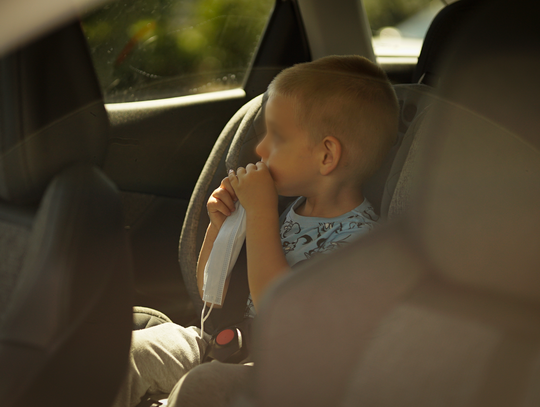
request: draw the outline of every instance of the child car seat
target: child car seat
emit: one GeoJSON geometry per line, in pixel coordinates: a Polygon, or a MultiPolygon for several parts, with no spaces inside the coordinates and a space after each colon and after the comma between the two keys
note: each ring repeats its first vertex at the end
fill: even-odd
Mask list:
{"type": "MultiPolygon", "coordinates": [[[[260,95],[246,104],[234,115],[221,133],[202,171],[191,197],[185,218],[179,242],[179,261],[184,281],[197,311],[202,312],[203,304],[198,291],[196,277],[196,268],[198,256],[209,220],[205,207],[210,194],[220,185],[221,181],[227,174],[227,170],[259,160],[254,151],[258,141],[265,133],[264,116],[264,96],[260,95]]],[[[228,303],[233,300],[234,294],[226,297],[223,309],[213,310],[210,318],[205,325],[206,330],[211,333],[217,328],[229,322],[222,319],[222,310],[229,307],[228,303]]],[[[243,260],[241,252],[237,265],[240,267],[243,260]]],[[[236,285],[231,283],[231,289],[235,289],[236,285]]],[[[240,319],[244,315],[240,311],[240,319]]],[[[238,274],[233,270],[233,276],[238,274]]]]}
{"type": "MultiPolygon", "coordinates": [[[[196,309],[201,312],[203,304],[198,291],[196,279],[196,266],[199,253],[209,220],[205,207],[207,201],[212,191],[219,186],[221,181],[227,174],[227,170],[260,160],[255,153],[255,148],[265,133],[264,115],[265,95],[260,95],[243,106],[231,119],[220,135],[206,163],[192,195],[186,215],[179,243],[179,260],[184,280],[196,309]]],[[[404,140],[410,144],[409,138],[405,136],[409,127],[420,113],[425,110],[431,101],[429,97],[431,90],[428,86],[414,84],[410,85],[396,85],[395,88],[400,105],[400,124],[396,142],[380,170],[364,185],[364,192],[377,211],[385,220],[400,169],[392,166],[394,158],[404,140]],[[393,183],[386,183],[390,173],[394,179],[393,183]]],[[[238,295],[243,296],[237,307],[238,311],[232,317],[224,316],[230,313],[222,311],[228,306],[211,311],[210,323],[205,325],[211,333],[217,328],[236,322],[241,318],[247,292],[247,280],[241,278],[237,285],[243,285],[243,288],[239,288],[238,295]]],[[[234,301],[236,285],[232,279],[226,301],[234,301]]],[[[285,209],[292,199],[280,197],[280,212],[285,209]]],[[[245,266],[245,256],[241,253],[235,270],[245,266]]],[[[238,274],[233,271],[233,277],[238,274]]]]}

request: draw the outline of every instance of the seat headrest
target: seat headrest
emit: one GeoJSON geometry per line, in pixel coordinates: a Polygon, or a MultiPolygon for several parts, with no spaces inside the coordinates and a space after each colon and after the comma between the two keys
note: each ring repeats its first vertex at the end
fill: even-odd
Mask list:
{"type": "Polygon", "coordinates": [[[50,179],[64,168],[75,162],[85,162],[100,165],[104,158],[108,141],[108,119],[85,39],[78,22],[64,27],[41,39],[0,59],[0,199],[22,203],[35,201],[40,197],[50,179]]]}
{"type": "Polygon", "coordinates": [[[478,288],[500,292],[531,300],[540,300],[540,253],[538,249],[540,230],[540,122],[538,114],[540,110],[540,78],[540,56],[537,51],[540,35],[536,21],[536,2],[517,1],[512,4],[512,13],[508,13],[508,2],[498,1],[493,3],[464,30],[462,40],[453,44],[452,58],[445,63],[447,69],[441,78],[440,93],[442,101],[434,106],[427,127],[433,135],[420,164],[418,189],[411,201],[410,227],[434,267],[446,279],[478,288]]]}
{"type": "Polygon", "coordinates": [[[484,0],[459,0],[441,9],[432,22],[426,34],[413,76],[412,81],[417,84],[421,79],[421,83],[431,86],[436,86],[441,72],[441,63],[444,57],[448,55],[449,47],[454,39],[461,33],[461,29],[466,25],[484,0]]]}

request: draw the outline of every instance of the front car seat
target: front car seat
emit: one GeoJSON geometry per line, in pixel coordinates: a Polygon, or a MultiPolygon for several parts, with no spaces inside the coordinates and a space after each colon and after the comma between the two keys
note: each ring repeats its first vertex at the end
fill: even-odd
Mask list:
{"type": "Polygon", "coordinates": [[[73,23],[0,59],[0,378],[0,401],[7,406],[106,406],[112,402],[126,369],[132,322],[131,295],[131,258],[117,189],[99,168],[104,158],[108,142],[108,119],[83,35],[78,23],[73,23]]]}
{"type": "Polygon", "coordinates": [[[483,3],[490,0],[460,0],[451,3],[442,8],[432,21],[424,39],[420,55],[412,77],[412,82],[425,84],[429,86],[436,87],[439,81],[442,65],[449,52],[453,52],[451,45],[454,40],[456,35],[469,23],[471,18],[477,10],[483,7],[483,3]]]}
{"type": "Polygon", "coordinates": [[[506,1],[493,1],[481,8],[453,45],[452,59],[447,60],[437,95],[439,99],[420,128],[422,145],[415,148],[416,158],[407,163],[408,185],[410,201],[405,211],[383,227],[339,252],[290,274],[265,298],[255,327],[253,380],[238,406],[455,406],[538,406],[540,401],[540,256],[538,249],[540,230],[540,122],[538,117],[540,84],[539,30],[536,21],[538,7],[535,2],[515,1],[510,14],[506,1]]]}

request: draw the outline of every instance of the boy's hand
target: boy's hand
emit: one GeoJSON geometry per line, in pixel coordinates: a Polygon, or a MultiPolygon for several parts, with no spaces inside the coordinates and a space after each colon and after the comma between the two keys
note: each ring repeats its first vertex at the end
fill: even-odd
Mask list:
{"type": "Polygon", "coordinates": [[[255,164],[250,164],[243,168],[238,168],[236,172],[229,171],[229,179],[238,199],[246,211],[246,244],[248,279],[250,291],[256,310],[263,294],[271,282],[288,271],[288,265],[282,247],[279,231],[278,196],[274,181],[266,165],[260,161],[255,164]]]}
{"type": "Polygon", "coordinates": [[[278,197],[274,182],[267,166],[262,161],[255,164],[248,164],[245,168],[239,167],[236,172],[230,169],[228,178],[237,196],[247,213],[251,213],[259,211],[261,212],[269,210],[276,211],[278,203],[278,197]]]}
{"type": "Polygon", "coordinates": [[[207,209],[210,220],[210,224],[218,230],[219,230],[225,220],[235,209],[235,203],[238,199],[229,179],[230,178],[224,178],[221,183],[220,187],[213,191],[207,203],[207,209]]]}

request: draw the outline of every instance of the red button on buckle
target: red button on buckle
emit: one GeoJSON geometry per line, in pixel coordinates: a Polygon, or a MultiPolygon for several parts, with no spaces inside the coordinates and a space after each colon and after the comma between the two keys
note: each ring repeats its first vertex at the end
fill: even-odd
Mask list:
{"type": "Polygon", "coordinates": [[[222,346],[228,344],[233,340],[235,336],[235,332],[231,329],[225,329],[218,334],[215,340],[217,344],[222,346]]]}

